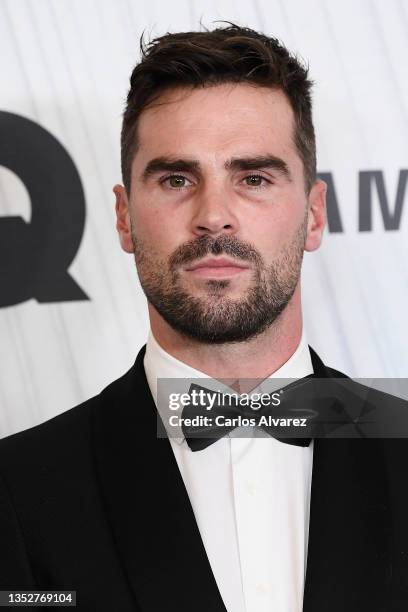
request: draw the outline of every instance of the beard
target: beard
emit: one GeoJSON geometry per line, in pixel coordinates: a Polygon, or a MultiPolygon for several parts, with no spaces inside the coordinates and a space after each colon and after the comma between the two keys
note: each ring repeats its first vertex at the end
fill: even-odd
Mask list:
{"type": "Polygon", "coordinates": [[[271,264],[266,266],[259,252],[250,244],[225,233],[215,238],[205,235],[179,246],[167,261],[159,258],[144,244],[137,237],[132,226],[132,236],[136,265],[141,285],[148,300],[171,327],[183,335],[200,343],[217,344],[241,342],[254,338],[273,325],[284,310],[292,297],[299,280],[306,238],[307,214],[291,240],[284,245],[271,264]],[[183,285],[183,281],[178,270],[183,265],[189,264],[208,255],[226,255],[252,264],[253,274],[249,288],[239,300],[228,297],[229,279],[220,280],[210,279],[205,281],[205,296],[193,296],[183,285]]]}

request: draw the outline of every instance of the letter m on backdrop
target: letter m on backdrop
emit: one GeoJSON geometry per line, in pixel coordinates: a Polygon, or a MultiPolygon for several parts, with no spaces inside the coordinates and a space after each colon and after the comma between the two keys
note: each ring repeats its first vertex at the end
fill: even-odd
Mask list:
{"type": "Polygon", "coordinates": [[[359,172],[359,231],[372,231],[373,186],[375,186],[377,191],[381,213],[385,230],[398,230],[400,226],[408,176],[408,170],[405,169],[400,171],[394,207],[392,212],[390,209],[389,202],[386,192],[383,173],[382,171],[363,171],[359,172]]]}

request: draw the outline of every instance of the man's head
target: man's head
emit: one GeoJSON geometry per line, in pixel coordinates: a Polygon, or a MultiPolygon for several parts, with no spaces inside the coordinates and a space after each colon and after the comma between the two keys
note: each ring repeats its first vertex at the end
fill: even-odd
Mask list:
{"type": "Polygon", "coordinates": [[[202,342],[242,341],[255,336],[273,324],[299,290],[299,276],[304,249],[313,250],[319,246],[324,223],[324,184],[316,179],[315,141],[311,112],[310,82],[305,68],[276,40],[250,30],[232,25],[214,31],[167,34],[142,48],[143,58],[133,71],[122,130],[122,169],[125,188],[116,186],[118,229],[123,249],[134,252],[140,281],[150,304],[171,327],[202,342]],[[225,259],[241,268],[226,265],[214,268],[225,259]],[[207,262],[206,268],[193,268],[207,262]]]}

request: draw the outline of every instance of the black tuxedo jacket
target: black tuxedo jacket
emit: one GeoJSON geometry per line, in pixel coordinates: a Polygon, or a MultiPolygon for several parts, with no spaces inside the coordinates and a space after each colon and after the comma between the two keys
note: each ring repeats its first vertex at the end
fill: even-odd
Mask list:
{"type": "MultiPolygon", "coordinates": [[[[106,388],[101,394],[43,424],[0,441],[0,590],[19,589],[77,590],[77,608],[84,611],[106,612],[226,612],[215,582],[184,485],[168,439],[157,439],[156,411],[143,368],[144,346],[130,371],[106,388]]],[[[408,445],[405,439],[316,439],[314,448],[309,541],[303,612],[391,612],[408,611],[408,445]]],[[[324,365],[312,350],[314,370],[321,377],[345,376],[324,365]]],[[[383,394],[375,391],[370,400],[380,402],[383,394]]],[[[255,527],[259,538],[262,526],[255,527]]]]}

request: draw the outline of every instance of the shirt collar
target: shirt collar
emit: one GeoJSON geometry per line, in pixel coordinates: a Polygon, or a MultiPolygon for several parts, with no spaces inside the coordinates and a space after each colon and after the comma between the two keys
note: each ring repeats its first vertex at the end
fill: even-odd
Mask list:
{"type": "MultiPolygon", "coordinates": [[[[177,359],[162,348],[154,337],[150,329],[148,336],[144,361],[144,365],[147,381],[154,400],[157,407],[157,380],[169,378],[204,379],[213,380],[210,376],[177,359]]],[[[304,329],[303,328],[301,339],[296,349],[289,359],[277,370],[261,382],[256,389],[257,392],[266,393],[271,393],[282,385],[281,379],[301,378],[313,373],[313,367],[304,329]],[[279,383],[273,380],[279,378],[279,383]]],[[[184,442],[184,437],[174,439],[180,443],[184,442]]],[[[209,386],[208,382],[204,385],[209,386]]]]}

